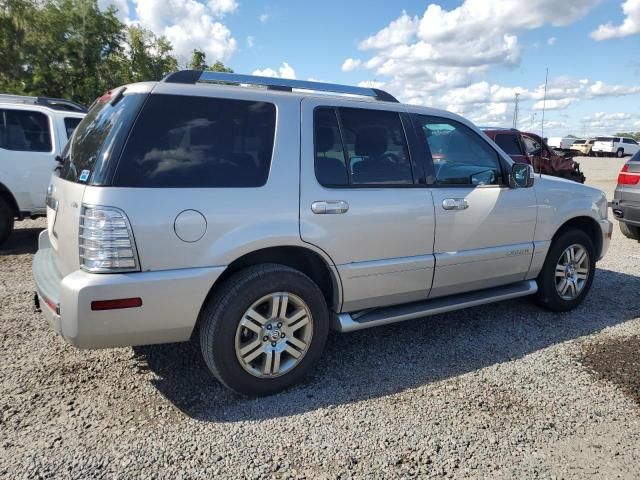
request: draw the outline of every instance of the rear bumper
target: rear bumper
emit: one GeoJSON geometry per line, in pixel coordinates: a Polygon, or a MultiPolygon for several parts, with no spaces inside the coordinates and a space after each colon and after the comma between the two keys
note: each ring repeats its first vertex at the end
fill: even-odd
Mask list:
{"type": "Polygon", "coordinates": [[[615,199],[609,204],[613,212],[615,218],[619,221],[635,226],[640,226],[640,193],[639,195],[638,202],[633,202],[615,199]]]}
{"type": "Polygon", "coordinates": [[[609,248],[612,236],[613,228],[613,223],[607,219],[603,219],[598,222],[600,226],[602,237],[602,248],[599,256],[599,260],[603,258],[606,254],[609,248]]]}
{"type": "Polygon", "coordinates": [[[43,314],[50,326],[69,343],[81,348],[104,348],[185,341],[190,338],[202,305],[212,285],[222,272],[225,267],[198,268],[163,271],[119,274],[92,274],[78,270],[64,277],[57,271],[54,251],[48,247],[37,251],[33,261],[33,274],[37,294],[43,314]],[[91,301],[141,297],[142,307],[95,311],[91,309],[91,301]]]}

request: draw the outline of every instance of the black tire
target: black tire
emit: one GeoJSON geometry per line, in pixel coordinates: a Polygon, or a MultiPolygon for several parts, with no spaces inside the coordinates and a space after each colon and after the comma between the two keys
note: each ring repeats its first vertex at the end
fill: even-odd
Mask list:
{"type": "Polygon", "coordinates": [[[14,211],[7,203],[4,199],[0,197],[0,246],[7,240],[13,230],[14,226],[14,211]]]}
{"type": "Polygon", "coordinates": [[[624,150],[623,148],[619,148],[616,152],[616,157],[619,158],[623,158],[624,156],[624,150]]]}
{"type": "Polygon", "coordinates": [[[321,290],[310,278],[298,270],[278,264],[261,264],[240,271],[230,277],[206,303],[199,317],[201,350],[206,364],[217,379],[224,385],[237,393],[252,396],[260,396],[274,394],[299,382],[319,362],[329,331],[329,311],[321,290]],[[296,295],[306,303],[313,318],[313,333],[308,349],[298,364],[288,372],[274,378],[259,378],[246,371],[237,356],[235,346],[237,328],[243,316],[253,303],[266,295],[276,292],[287,292],[296,295]]]}
{"type": "Polygon", "coordinates": [[[595,275],[596,259],[596,255],[595,248],[591,239],[586,233],[580,230],[567,230],[559,235],[557,239],[552,243],[543,267],[538,277],[538,292],[533,298],[539,305],[549,310],[557,312],[563,312],[571,310],[577,307],[584,299],[591,287],[595,275]],[[556,288],[556,281],[555,270],[561,256],[567,248],[575,244],[584,247],[588,254],[589,273],[583,288],[579,295],[575,298],[571,300],[562,299],[556,288]]]}
{"type": "Polygon", "coordinates": [[[631,239],[640,241],[640,227],[627,224],[623,222],[619,222],[620,230],[624,236],[631,239]]]}

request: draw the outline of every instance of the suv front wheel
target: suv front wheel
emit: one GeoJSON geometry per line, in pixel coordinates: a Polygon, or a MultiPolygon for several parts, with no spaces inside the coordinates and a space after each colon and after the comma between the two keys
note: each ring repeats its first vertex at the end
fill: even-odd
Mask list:
{"type": "Polygon", "coordinates": [[[552,243],[542,270],[538,277],[538,283],[539,289],[535,297],[536,301],[545,308],[558,312],[562,312],[574,309],[581,303],[589,291],[595,275],[596,255],[592,240],[586,233],[580,230],[568,230],[563,233],[552,243]]]}
{"type": "Polygon", "coordinates": [[[207,303],[200,316],[200,343],[204,359],[208,367],[221,383],[238,393],[248,395],[266,395],[275,393],[300,381],[314,366],[320,358],[329,331],[329,313],[324,297],[318,286],[302,272],[282,265],[264,264],[248,268],[231,276],[207,303]]]}

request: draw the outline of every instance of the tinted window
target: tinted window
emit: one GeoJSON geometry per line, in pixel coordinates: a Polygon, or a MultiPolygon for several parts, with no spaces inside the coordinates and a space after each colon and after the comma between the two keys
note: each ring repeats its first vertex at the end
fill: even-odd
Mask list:
{"type": "Polygon", "coordinates": [[[586,142],[586,140],[577,140],[573,142],[574,145],[578,145],[585,144],[586,142]]]}
{"type": "Polygon", "coordinates": [[[64,123],[67,136],[67,139],[70,139],[75,129],[81,121],[82,120],[81,118],[69,117],[65,117],[64,119],[64,123]]]}
{"type": "Polygon", "coordinates": [[[517,135],[499,134],[495,137],[495,143],[501,147],[507,154],[512,155],[524,155],[519,139],[517,135]]]}
{"type": "Polygon", "coordinates": [[[316,177],[320,184],[328,186],[343,186],[349,184],[344,151],[337,119],[336,113],[333,108],[320,108],[315,111],[314,120],[315,168],[316,177]]]}
{"type": "Polygon", "coordinates": [[[341,124],[341,132],[348,158],[348,171],[351,185],[374,185],[413,184],[412,170],[405,133],[398,113],[385,111],[348,108],[339,108],[339,112],[341,124]]]}
{"type": "Polygon", "coordinates": [[[79,124],[72,139],[67,144],[62,154],[64,162],[60,172],[60,177],[68,181],[98,184],[104,184],[106,170],[108,165],[117,155],[133,121],[146,96],[141,94],[126,95],[113,106],[111,94],[107,94],[96,101],[79,124]]]}
{"type": "Polygon", "coordinates": [[[613,142],[614,140],[614,138],[610,137],[598,137],[597,136],[596,141],[601,142],[613,142]]]}
{"type": "Polygon", "coordinates": [[[0,148],[16,151],[45,152],[51,152],[52,148],[52,144],[48,116],[40,112],[22,110],[0,109],[0,148]]]}
{"type": "Polygon", "coordinates": [[[624,138],[623,141],[623,143],[632,144],[637,144],[637,142],[635,140],[631,139],[624,138]]]}
{"type": "Polygon", "coordinates": [[[501,183],[501,169],[497,152],[491,148],[487,142],[466,126],[452,120],[437,117],[419,116],[422,129],[430,149],[433,160],[436,176],[436,183],[443,185],[496,185],[501,183]]]}
{"type": "Polygon", "coordinates": [[[117,168],[114,184],[121,186],[150,187],[257,187],[265,184],[268,176],[273,148],[276,115],[275,106],[269,103],[201,97],[156,94],[149,97],[134,126],[117,168]]]}

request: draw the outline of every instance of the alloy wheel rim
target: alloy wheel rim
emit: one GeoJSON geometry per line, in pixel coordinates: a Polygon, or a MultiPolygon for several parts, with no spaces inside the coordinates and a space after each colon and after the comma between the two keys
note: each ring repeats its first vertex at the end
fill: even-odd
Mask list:
{"type": "Polygon", "coordinates": [[[563,300],[573,300],[581,294],[589,277],[589,265],[590,261],[588,252],[582,245],[574,244],[565,249],[558,261],[555,271],[555,277],[556,291],[563,300]]]}
{"type": "Polygon", "coordinates": [[[246,311],[240,320],[235,334],[235,351],[237,359],[244,370],[257,378],[274,378],[283,375],[299,365],[310,347],[313,331],[313,319],[310,309],[300,297],[288,292],[276,292],[264,296],[253,303],[246,311]]]}

